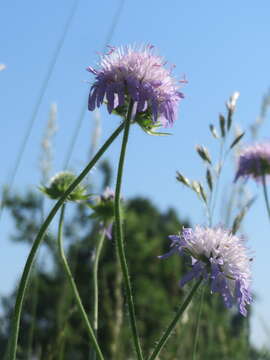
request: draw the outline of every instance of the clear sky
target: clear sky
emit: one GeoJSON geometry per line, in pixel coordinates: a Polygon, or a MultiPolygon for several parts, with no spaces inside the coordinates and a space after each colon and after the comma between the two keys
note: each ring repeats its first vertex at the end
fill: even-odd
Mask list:
{"type": "MultiPolygon", "coordinates": [[[[41,179],[38,165],[41,149],[40,144],[48,118],[49,109],[52,102],[56,102],[58,107],[58,131],[55,137],[54,160],[54,172],[61,170],[89,90],[90,74],[84,70],[87,66],[96,64],[100,52],[110,37],[110,45],[153,43],[159,54],[176,66],[174,73],[180,79],[184,74],[189,81],[182,90],[186,98],[181,102],[178,121],[171,130],[173,136],[163,137],[150,137],[137,128],[133,127],[128,150],[123,193],[125,197],[140,195],[151,197],[156,205],[163,210],[171,206],[177,209],[181,218],[188,218],[193,223],[205,223],[202,206],[193,194],[175,181],[175,171],[179,170],[189,177],[195,179],[203,177],[204,167],[193,149],[198,144],[202,144],[217,152],[217,147],[208,130],[208,124],[217,122],[219,112],[225,112],[224,104],[232,92],[238,90],[240,94],[235,120],[244,130],[254,121],[259,113],[262,98],[270,85],[269,63],[270,1],[205,1],[197,0],[183,1],[175,0],[167,1],[151,0],[123,1],[122,12],[115,17],[121,6],[121,0],[101,0],[97,2],[82,0],[77,2],[77,7],[58,56],[35,120],[14,184],[14,189],[24,190],[37,185],[41,179]],[[112,25],[117,20],[114,32],[112,25]]],[[[0,107],[2,140],[0,144],[1,186],[8,181],[40,93],[74,1],[69,0],[47,1],[13,1],[1,0],[0,5],[0,64],[6,64],[6,69],[0,72],[0,107]]],[[[269,271],[270,225],[266,215],[261,188],[251,183],[247,185],[251,193],[258,194],[256,202],[246,218],[244,229],[255,256],[253,267],[254,278],[253,288],[257,295],[252,325],[252,338],[258,345],[268,342],[267,325],[270,320],[270,301],[269,280],[265,281],[269,271]]],[[[0,294],[8,294],[22,270],[29,249],[10,242],[8,236],[12,231],[12,223],[6,212],[0,222],[1,234],[0,271],[2,275],[0,283],[0,294]]],[[[93,114],[86,112],[70,163],[73,170],[79,171],[86,164],[93,125],[93,114]]],[[[102,110],[102,141],[108,137],[119,121],[102,110]]],[[[106,155],[116,164],[119,148],[118,140],[106,155]]],[[[234,176],[234,167],[227,167],[224,184],[229,188],[234,176]]],[[[269,139],[269,121],[268,118],[260,133],[260,139],[269,139]]],[[[217,216],[216,222],[222,222],[221,218],[217,216]]],[[[250,142],[248,135],[244,142],[250,142]]],[[[220,205],[216,209],[219,216],[220,205]]]]}

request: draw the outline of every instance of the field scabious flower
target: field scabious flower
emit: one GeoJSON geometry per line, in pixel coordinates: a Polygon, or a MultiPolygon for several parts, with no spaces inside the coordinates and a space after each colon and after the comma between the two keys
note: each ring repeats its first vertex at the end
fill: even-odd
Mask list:
{"type": "Polygon", "coordinates": [[[109,52],[101,57],[99,68],[98,70],[88,66],[87,70],[95,76],[95,80],[90,90],[88,108],[91,111],[98,107],[106,100],[109,114],[115,109],[126,106],[130,97],[134,102],[136,113],[140,113],[149,112],[152,124],[159,122],[164,126],[172,126],[176,118],[176,110],[180,99],[183,98],[183,94],[178,90],[179,86],[171,75],[171,71],[165,68],[165,61],[161,58],[153,53],[153,45],[146,45],[142,47],[128,46],[117,48],[111,47],[109,52]]]}
{"type": "Polygon", "coordinates": [[[257,181],[261,181],[262,177],[266,175],[270,175],[270,143],[261,143],[263,144],[258,144],[246,147],[247,148],[243,149],[239,156],[237,174],[236,172],[235,181],[236,181],[241,177],[247,178],[250,177],[254,178],[257,181]]]}
{"type": "Polygon", "coordinates": [[[171,252],[160,257],[163,258],[167,257],[176,252],[180,254],[191,258],[191,269],[181,280],[180,285],[183,286],[192,279],[201,277],[210,283],[211,291],[220,293],[222,295],[224,302],[227,307],[232,307],[234,300],[237,303],[239,311],[243,316],[247,315],[246,306],[251,303],[252,298],[250,288],[251,277],[250,262],[244,240],[221,228],[207,228],[196,226],[194,230],[190,228],[184,228],[180,235],[173,235],[169,236],[171,242],[171,252]]]}

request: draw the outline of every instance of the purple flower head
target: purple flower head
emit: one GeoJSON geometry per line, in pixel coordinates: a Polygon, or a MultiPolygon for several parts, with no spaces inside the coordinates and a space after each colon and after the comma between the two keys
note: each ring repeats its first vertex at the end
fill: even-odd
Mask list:
{"type": "Polygon", "coordinates": [[[237,172],[235,178],[236,182],[240,176],[245,178],[252,177],[257,181],[261,181],[263,176],[270,175],[270,143],[263,143],[261,144],[257,144],[247,147],[240,153],[238,161],[238,167],[237,172]]]}
{"type": "Polygon", "coordinates": [[[231,307],[235,301],[238,306],[239,311],[243,316],[247,315],[246,306],[252,302],[250,287],[251,279],[250,260],[244,243],[244,239],[240,238],[221,228],[207,228],[196,226],[195,229],[183,229],[182,234],[170,236],[171,244],[171,251],[166,255],[160,257],[166,257],[176,252],[191,259],[191,269],[181,280],[180,285],[183,286],[192,279],[201,277],[210,283],[211,292],[219,292],[222,296],[226,307],[231,307]]]}
{"type": "Polygon", "coordinates": [[[136,114],[148,112],[150,113],[152,124],[159,122],[164,126],[172,126],[176,118],[176,110],[180,99],[183,98],[183,94],[178,91],[179,86],[175,80],[171,75],[171,70],[166,69],[164,60],[153,53],[153,45],[146,45],[141,47],[135,46],[128,46],[116,48],[110,46],[110,51],[106,54],[101,56],[100,64],[98,70],[88,66],[87,70],[95,76],[95,80],[90,90],[88,105],[90,112],[100,105],[106,100],[109,114],[115,109],[126,106],[130,98],[134,101],[134,105],[136,110],[136,114]]]}

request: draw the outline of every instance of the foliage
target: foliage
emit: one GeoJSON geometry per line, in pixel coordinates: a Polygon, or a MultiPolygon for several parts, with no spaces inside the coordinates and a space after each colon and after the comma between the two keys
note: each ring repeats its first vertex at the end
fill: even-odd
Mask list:
{"type": "MultiPolygon", "coordinates": [[[[127,202],[125,219],[126,247],[135,299],[139,330],[144,351],[149,352],[172,317],[175,309],[180,304],[185,292],[177,284],[186,270],[180,257],[175,255],[169,261],[159,260],[157,256],[165,253],[168,249],[167,235],[174,233],[184,225],[189,226],[186,222],[180,221],[175,211],[171,208],[162,214],[148,199],[136,198],[127,202]]],[[[44,252],[53,259],[53,268],[49,269],[38,262],[33,272],[23,311],[19,343],[18,360],[32,359],[31,354],[41,360],[70,359],[87,359],[90,353],[89,344],[68,285],[55,253],[54,235],[50,234],[50,245],[44,252]]],[[[114,239],[106,240],[101,259],[99,275],[100,293],[100,323],[98,337],[106,359],[118,360],[133,359],[133,354],[122,286],[122,278],[116,254],[114,239]]],[[[233,311],[224,311],[224,305],[218,296],[206,293],[201,318],[197,360],[209,359],[234,360],[249,359],[270,359],[267,353],[259,353],[249,345],[249,319],[245,319],[233,311]]],[[[66,222],[64,232],[68,258],[84,304],[91,319],[93,306],[91,272],[96,241],[100,235],[100,224],[90,219],[89,208],[80,204],[76,204],[71,215],[66,222]]],[[[166,346],[161,359],[168,360],[189,358],[193,347],[195,326],[197,320],[200,294],[197,294],[166,346]]],[[[37,212],[38,204],[42,204],[34,193],[28,193],[24,196],[7,196],[6,203],[13,215],[16,225],[14,240],[30,242],[33,228],[38,228],[39,218],[31,216],[33,211],[37,212]]],[[[4,354],[10,330],[10,320],[13,309],[16,290],[12,295],[2,300],[4,311],[1,320],[0,352],[4,354]]]]}

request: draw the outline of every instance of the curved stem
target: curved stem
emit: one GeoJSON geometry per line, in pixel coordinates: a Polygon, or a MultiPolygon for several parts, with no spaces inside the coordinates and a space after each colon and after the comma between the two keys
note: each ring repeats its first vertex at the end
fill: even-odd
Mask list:
{"type": "Polygon", "coordinates": [[[181,306],[178,309],[174,318],[171,322],[159,341],[158,342],[154,349],[153,353],[151,355],[148,359],[148,360],[152,360],[156,359],[164,345],[165,345],[168,339],[175,327],[177,323],[177,322],[189,304],[192,298],[202,281],[202,278],[200,278],[193,287],[181,306]]]}
{"type": "Polygon", "coordinates": [[[42,225],[33,244],[25,265],[22,276],[19,286],[16,300],[14,313],[10,347],[10,353],[9,360],[16,360],[16,355],[20,321],[22,305],[23,303],[25,292],[28,282],[30,273],[34,260],[37,251],[43,239],[45,233],[50,224],[58,210],[62,206],[66,199],[70,194],[83,179],[94,166],[99,159],[119,134],[124,127],[125,123],[122,123],[104,144],[85,168],[69,187],[62,197],[59,199],[50,212],[48,216],[42,225]]]}
{"type": "Polygon", "coordinates": [[[104,360],[102,353],[98,344],[93,330],[83,306],[78,290],[73,277],[66,258],[63,247],[62,236],[62,232],[64,216],[65,208],[65,203],[61,209],[60,217],[59,222],[57,242],[58,244],[58,250],[61,261],[69,283],[74,295],[79,312],[84,323],[88,334],[91,341],[100,360],[104,360]]]}
{"type": "Polygon", "coordinates": [[[115,205],[114,209],[115,213],[115,229],[117,250],[118,252],[120,264],[123,275],[123,279],[126,292],[128,308],[132,333],[136,352],[138,360],[143,360],[143,357],[141,348],[137,329],[135,311],[133,299],[129,273],[126,258],[124,246],[122,226],[121,211],[120,206],[120,195],[124,162],[127,143],[128,141],[129,131],[132,113],[133,106],[133,102],[131,99],[130,101],[127,114],[125,122],[125,126],[120,156],[119,161],[115,194],[115,205]]]}
{"type": "Polygon", "coordinates": [[[198,343],[199,335],[200,322],[202,310],[202,308],[204,297],[205,288],[202,288],[201,291],[200,301],[199,306],[199,310],[197,319],[196,324],[195,336],[194,338],[193,351],[192,360],[196,360],[196,355],[198,343]]]}
{"type": "MultiPolygon", "coordinates": [[[[98,318],[99,302],[98,273],[98,269],[100,256],[102,248],[104,243],[105,236],[105,232],[106,231],[102,230],[102,233],[98,241],[98,242],[95,255],[93,267],[93,277],[94,305],[94,312],[93,323],[93,327],[96,337],[97,339],[98,337],[97,335],[98,331],[98,318]]],[[[95,360],[96,358],[96,353],[93,348],[93,350],[92,359],[95,360]]]]}
{"type": "Polygon", "coordinates": [[[268,195],[266,184],[266,181],[265,174],[263,174],[262,179],[263,186],[263,190],[266,206],[269,219],[270,221],[270,207],[268,195]]]}

